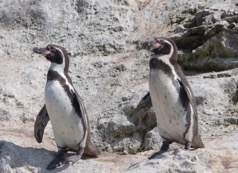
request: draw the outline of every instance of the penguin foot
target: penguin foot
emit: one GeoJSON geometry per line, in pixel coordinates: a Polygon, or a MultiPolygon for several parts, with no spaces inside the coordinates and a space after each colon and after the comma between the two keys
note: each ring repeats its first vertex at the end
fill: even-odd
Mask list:
{"type": "Polygon", "coordinates": [[[165,152],[168,151],[169,147],[169,146],[172,142],[166,140],[165,142],[164,140],[161,148],[160,151],[157,152],[153,154],[149,157],[147,158],[150,160],[154,158],[158,155],[160,155],[165,152]]]}
{"type": "Polygon", "coordinates": [[[67,152],[60,150],[57,154],[55,158],[49,163],[46,169],[49,170],[51,170],[56,169],[54,168],[61,166],[64,162],[65,164],[65,153],[67,152]]]}
{"type": "Polygon", "coordinates": [[[156,152],[149,157],[147,158],[150,160],[154,158],[158,155],[160,155],[165,152],[167,152],[165,150],[161,150],[157,152],[156,152]]]}
{"type": "Polygon", "coordinates": [[[77,155],[71,155],[73,156],[69,156],[66,158],[66,162],[69,163],[73,164],[77,162],[77,161],[81,159],[81,156],[77,155]]]}
{"type": "Polygon", "coordinates": [[[79,160],[80,160],[83,154],[84,150],[84,148],[79,147],[79,150],[77,151],[77,155],[72,155],[67,157],[66,160],[67,163],[72,163],[73,164],[77,162],[79,160]]]}

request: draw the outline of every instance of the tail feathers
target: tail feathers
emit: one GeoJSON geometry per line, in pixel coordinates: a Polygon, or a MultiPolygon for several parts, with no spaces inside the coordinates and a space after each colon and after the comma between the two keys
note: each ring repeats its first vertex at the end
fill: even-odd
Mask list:
{"type": "Polygon", "coordinates": [[[203,143],[200,135],[198,134],[195,136],[194,137],[192,143],[192,147],[195,148],[205,148],[204,143],[203,143]]]}
{"type": "Polygon", "coordinates": [[[90,136],[89,134],[87,140],[86,145],[84,151],[84,155],[86,155],[92,157],[99,157],[100,153],[101,153],[99,149],[93,144],[91,140],[90,136]]]}

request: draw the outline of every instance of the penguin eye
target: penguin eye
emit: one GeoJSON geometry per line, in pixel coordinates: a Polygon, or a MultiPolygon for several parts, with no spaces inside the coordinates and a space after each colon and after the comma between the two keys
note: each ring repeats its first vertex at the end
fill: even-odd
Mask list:
{"type": "Polygon", "coordinates": [[[50,50],[52,53],[56,53],[56,49],[52,49],[50,50]]]}
{"type": "Polygon", "coordinates": [[[56,49],[55,48],[51,46],[47,46],[47,51],[48,49],[51,53],[55,53],[56,51],[56,49]]]}

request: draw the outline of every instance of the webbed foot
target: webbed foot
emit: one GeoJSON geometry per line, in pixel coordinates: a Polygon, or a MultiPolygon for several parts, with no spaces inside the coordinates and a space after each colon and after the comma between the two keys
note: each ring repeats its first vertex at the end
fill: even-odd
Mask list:
{"type": "Polygon", "coordinates": [[[51,170],[56,169],[54,168],[61,166],[64,162],[65,164],[65,156],[66,152],[62,150],[60,150],[57,154],[55,158],[49,163],[46,169],[49,170],[51,170]]]}
{"type": "Polygon", "coordinates": [[[161,149],[157,152],[156,152],[149,157],[147,158],[150,160],[154,158],[158,155],[160,155],[165,152],[168,151],[169,147],[169,146],[172,142],[165,140],[164,139],[161,149]]]}

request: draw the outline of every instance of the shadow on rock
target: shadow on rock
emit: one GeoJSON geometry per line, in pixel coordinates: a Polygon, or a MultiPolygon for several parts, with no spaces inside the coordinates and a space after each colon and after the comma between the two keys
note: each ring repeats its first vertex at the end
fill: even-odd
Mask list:
{"type": "MultiPolygon", "coordinates": [[[[22,147],[15,144],[7,141],[1,140],[0,143],[0,172],[10,172],[19,170],[23,168],[30,171],[35,172],[35,171],[43,173],[45,173],[49,172],[46,168],[46,167],[55,156],[57,152],[50,151],[46,149],[40,149],[29,147],[22,147]]],[[[70,165],[68,164],[65,165],[50,172],[57,172],[61,171],[65,169],[70,165]]]]}

